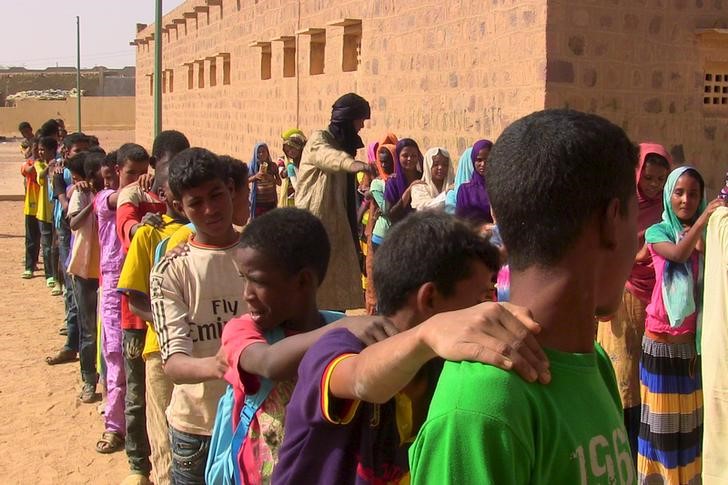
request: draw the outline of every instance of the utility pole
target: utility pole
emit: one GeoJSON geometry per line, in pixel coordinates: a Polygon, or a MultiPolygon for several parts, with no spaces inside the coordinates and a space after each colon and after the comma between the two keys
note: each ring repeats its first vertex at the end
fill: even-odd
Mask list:
{"type": "Polygon", "coordinates": [[[154,66],[153,83],[154,113],[153,140],[162,130],[162,39],[162,0],[156,0],[154,47],[154,66]]]}
{"type": "Polygon", "coordinates": [[[80,132],[82,131],[81,115],[81,86],[80,41],[80,20],[79,16],[76,16],[76,21],[77,27],[76,31],[77,35],[77,61],[76,78],[77,100],[77,131],[80,132]]]}

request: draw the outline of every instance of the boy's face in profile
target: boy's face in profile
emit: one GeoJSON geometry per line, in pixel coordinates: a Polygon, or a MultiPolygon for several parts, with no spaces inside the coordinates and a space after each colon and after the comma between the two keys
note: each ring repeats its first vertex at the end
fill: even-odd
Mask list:
{"type": "Polygon", "coordinates": [[[232,181],[226,183],[221,178],[207,181],[196,187],[188,189],[183,192],[180,200],[175,200],[173,203],[176,210],[185,214],[190,221],[195,225],[198,234],[203,234],[209,239],[215,240],[227,234],[232,226],[233,207],[232,202],[232,181]]]}
{"type": "Polygon", "coordinates": [[[70,146],[64,155],[66,161],[77,154],[81,152],[89,150],[89,142],[78,142],[70,146]]]}
{"type": "Polygon", "coordinates": [[[29,139],[33,137],[33,133],[32,128],[28,127],[23,129],[22,129],[20,133],[23,138],[29,139]]]}
{"type": "Polygon", "coordinates": [[[609,253],[604,256],[606,263],[599,282],[599,286],[595,292],[596,300],[596,317],[604,317],[613,315],[620,306],[625,282],[630,274],[638,248],[637,214],[638,210],[636,197],[634,192],[627,203],[628,210],[626,214],[620,214],[616,216],[614,240],[614,247],[609,249],[609,253]]]}
{"type": "Polygon", "coordinates": [[[119,188],[119,175],[115,170],[111,168],[106,166],[102,166],[100,170],[100,175],[103,181],[103,188],[115,190],[119,188]]]}
{"type": "Polygon", "coordinates": [[[148,170],[149,162],[147,161],[134,161],[126,159],[121,166],[117,168],[119,176],[119,185],[121,189],[132,183],[136,182],[140,176],[146,174],[148,170]]]}
{"type": "Polygon", "coordinates": [[[243,297],[246,302],[250,316],[260,329],[265,330],[276,327],[297,314],[298,303],[305,294],[296,275],[292,275],[287,272],[278,264],[262,252],[250,247],[237,249],[235,259],[239,271],[245,282],[243,297]]]}

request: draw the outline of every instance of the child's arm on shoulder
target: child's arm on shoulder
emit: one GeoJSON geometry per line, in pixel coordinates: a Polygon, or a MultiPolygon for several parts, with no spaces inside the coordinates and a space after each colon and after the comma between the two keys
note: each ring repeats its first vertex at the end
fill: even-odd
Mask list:
{"type": "Polygon", "coordinates": [[[227,368],[224,357],[222,357],[222,347],[216,356],[203,358],[197,358],[181,353],[176,353],[171,355],[164,364],[164,371],[175,384],[195,384],[213,380],[223,379],[227,368]]]}
{"type": "Polygon", "coordinates": [[[543,383],[549,383],[548,360],[533,336],[540,331],[540,326],[531,319],[526,310],[515,306],[492,303],[483,303],[472,308],[435,315],[418,326],[368,347],[359,354],[341,361],[332,371],[329,390],[336,398],[361,400],[376,403],[385,403],[410,382],[425,363],[438,356],[451,361],[472,361],[485,363],[507,370],[515,370],[525,379],[532,382],[538,379],[543,383]]]}
{"type": "Polygon", "coordinates": [[[692,226],[688,230],[684,237],[678,243],[666,242],[652,243],[652,248],[657,254],[670,261],[677,263],[684,263],[688,261],[694,250],[702,248],[701,241],[704,229],[710,217],[717,208],[724,206],[724,200],[717,198],[709,203],[707,207],[692,226]]]}
{"type": "Polygon", "coordinates": [[[315,330],[287,337],[272,345],[263,342],[251,344],[241,352],[238,364],[238,371],[267,378],[276,381],[286,380],[295,377],[300,363],[305,353],[322,336],[327,332],[335,328],[347,328],[359,338],[367,343],[372,343],[386,338],[396,333],[396,329],[386,320],[374,317],[363,317],[359,319],[344,319],[324,326],[315,330]]]}
{"type": "Polygon", "coordinates": [[[128,291],[127,294],[130,310],[141,319],[147,322],[152,322],[153,318],[150,298],[146,295],[140,292],[134,291],[128,291]]]}

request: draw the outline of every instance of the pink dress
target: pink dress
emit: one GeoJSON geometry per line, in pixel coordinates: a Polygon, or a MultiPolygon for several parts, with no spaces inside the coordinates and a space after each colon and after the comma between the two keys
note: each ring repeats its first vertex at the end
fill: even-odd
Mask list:
{"type": "MultiPolygon", "coordinates": [[[[664,303],[662,293],[662,285],[665,267],[667,260],[653,250],[653,245],[649,243],[648,247],[651,254],[655,272],[656,279],[656,283],[653,290],[651,300],[646,310],[647,315],[645,325],[645,329],[651,332],[667,334],[675,336],[689,334],[695,334],[697,321],[697,313],[694,313],[685,319],[684,323],[679,327],[671,327],[666,309],[664,303]]],[[[695,287],[697,288],[697,281],[699,270],[699,253],[694,250],[690,257],[690,261],[695,287]]]]}

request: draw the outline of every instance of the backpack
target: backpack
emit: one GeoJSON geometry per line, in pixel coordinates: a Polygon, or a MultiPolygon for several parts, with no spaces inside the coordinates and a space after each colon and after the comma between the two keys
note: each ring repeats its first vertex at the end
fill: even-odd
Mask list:
{"type": "MultiPolygon", "coordinates": [[[[258,376],[260,385],[257,393],[253,395],[246,395],[244,404],[240,412],[240,419],[237,426],[233,430],[232,421],[232,415],[234,407],[234,393],[232,385],[228,384],[225,394],[220,398],[210,443],[208,457],[205,472],[205,484],[210,485],[240,485],[242,481],[237,460],[248,432],[251,423],[255,415],[270,394],[275,385],[272,380],[258,376]]],[[[276,327],[264,333],[267,342],[270,346],[286,337],[281,327],[276,327]]],[[[345,315],[338,312],[320,311],[326,325],[341,318],[345,315]]]]}

